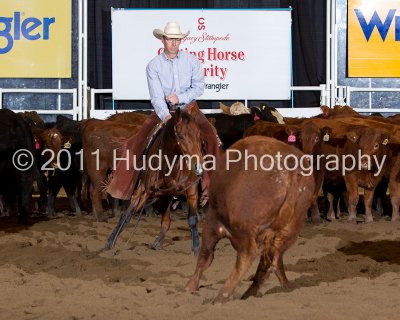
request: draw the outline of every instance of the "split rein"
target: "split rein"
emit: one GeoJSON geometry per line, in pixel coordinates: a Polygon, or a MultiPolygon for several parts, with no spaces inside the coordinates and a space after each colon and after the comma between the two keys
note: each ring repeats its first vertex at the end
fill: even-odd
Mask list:
{"type": "MultiPolygon", "coordinates": [[[[183,185],[187,181],[184,181],[190,179],[186,176],[182,177],[183,168],[178,168],[179,174],[177,180],[174,187],[164,188],[160,187],[156,190],[162,192],[166,192],[173,191],[179,185],[183,185]]],[[[194,173],[197,178],[183,189],[178,191],[183,193],[195,184],[199,182],[201,178],[201,174],[196,173],[196,168],[192,168],[192,165],[189,164],[189,160],[190,159],[186,158],[186,167],[188,170],[188,172],[194,171],[194,173]]],[[[184,151],[180,143],[178,135],[176,128],[176,123],[174,126],[174,134],[176,142],[183,157],[187,155],[184,151]]],[[[163,145],[164,141],[163,137],[160,137],[158,145],[156,149],[160,151],[163,145]]],[[[160,171],[157,172],[157,177],[156,181],[160,180],[159,179],[160,171]]],[[[163,177],[164,184],[167,184],[164,174],[163,177]]],[[[165,133],[165,123],[164,126],[162,134],[163,136],[165,133]]],[[[161,162],[161,171],[164,167],[161,162]]],[[[161,161],[163,159],[161,156],[161,161]]]]}

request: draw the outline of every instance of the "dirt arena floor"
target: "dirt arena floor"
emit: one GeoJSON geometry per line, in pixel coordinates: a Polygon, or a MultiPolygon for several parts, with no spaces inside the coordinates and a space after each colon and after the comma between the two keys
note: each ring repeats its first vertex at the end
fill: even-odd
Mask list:
{"type": "Polygon", "coordinates": [[[204,275],[199,292],[192,294],[185,292],[184,287],[194,270],[196,261],[190,250],[190,233],[183,213],[178,211],[173,216],[173,222],[162,250],[156,251],[149,248],[159,230],[160,218],[152,214],[143,217],[136,231],[132,235],[133,223],[125,230],[112,251],[99,253],[116,222],[116,218],[110,219],[110,223],[96,223],[90,215],[75,217],[62,210],[56,218],[49,220],[43,216],[33,217],[34,224],[29,227],[21,227],[8,218],[0,218],[0,319],[208,319],[398,319],[400,311],[400,223],[393,223],[383,218],[372,224],[349,224],[342,220],[333,223],[325,222],[319,225],[306,224],[296,244],[285,253],[284,260],[291,288],[281,289],[274,274],[267,280],[262,288],[262,296],[241,301],[240,296],[250,284],[248,280],[255,271],[256,262],[238,287],[233,300],[223,305],[214,305],[210,303],[226,279],[235,262],[235,252],[227,240],[221,241],[216,250],[214,262],[204,275]]]}

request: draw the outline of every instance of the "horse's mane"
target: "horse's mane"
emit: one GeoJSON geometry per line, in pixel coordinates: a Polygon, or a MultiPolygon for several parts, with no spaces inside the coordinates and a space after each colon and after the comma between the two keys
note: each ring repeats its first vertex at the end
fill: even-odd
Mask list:
{"type": "Polygon", "coordinates": [[[179,109],[173,114],[172,118],[168,121],[167,122],[165,126],[165,133],[171,134],[169,133],[174,133],[174,127],[177,123],[179,119],[180,119],[186,122],[184,123],[187,124],[192,120],[192,118],[188,112],[184,111],[183,111],[179,109]]]}

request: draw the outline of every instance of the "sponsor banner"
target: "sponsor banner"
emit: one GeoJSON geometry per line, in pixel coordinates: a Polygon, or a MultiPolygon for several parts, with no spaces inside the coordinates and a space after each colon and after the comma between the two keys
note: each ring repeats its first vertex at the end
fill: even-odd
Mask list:
{"type": "Polygon", "coordinates": [[[148,62],[163,50],[163,43],[152,35],[155,28],[163,30],[168,21],[179,22],[182,32],[190,31],[189,36],[181,43],[180,48],[198,57],[202,65],[205,78],[205,92],[199,99],[215,99],[290,100],[291,72],[291,13],[290,9],[278,10],[229,10],[225,9],[209,10],[203,9],[157,10],[115,9],[111,12],[112,24],[113,99],[118,100],[134,100],[149,99],[145,70],[148,62]]]}
{"type": "Polygon", "coordinates": [[[367,0],[348,0],[348,77],[400,77],[400,0],[381,0],[377,1],[367,0]]]}
{"type": "Polygon", "coordinates": [[[0,77],[9,78],[67,78],[71,77],[71,39],[72,29],[71,15],[72,7],[71,0],[0,0],[0,77]]]}

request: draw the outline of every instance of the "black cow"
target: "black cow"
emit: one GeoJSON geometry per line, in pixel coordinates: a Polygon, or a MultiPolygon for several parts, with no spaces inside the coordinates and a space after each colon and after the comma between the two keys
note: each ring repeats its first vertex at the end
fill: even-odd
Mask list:
{"type": "Polygon", "coordinates": [[[253,125],[254,125],[254,118],[252,114],[230,115],[225,114],[221,113],[215,114],[206,114],[206,116],[209,120],[215,127],[218,135],[221,140],[222,144],[222,148],[225,150],[231,146],[234,143],[242,138],[244,133],[245,129],[253,125]]]}
{"type": "Polygon", "coordinates": [[[215,127],[218,135],[222,143],[222,148],[225,150],[231,146],[234,143],[242,138],[246,129],[254,125],[259,120],[278,123],[279,114],[275,108],[269,107],[263,104],[259,108],[255,107],[250,107],[250,114],[231,115],[224,113],[204,114],[215,127]]]}
{"type": "Polygon", "coordinates": [[[31,211],[31,203],[34,177],[40,180],[40,175],[37,168],[34,157],[35,152],[32,134],[28,125],[21,116],[8,109],[0,109],[0,193],[3,197],[5,207],[11,207],[17,199],[18,204],[19,222],[24,224],[28,224],[28,218],[31,211]]]}

